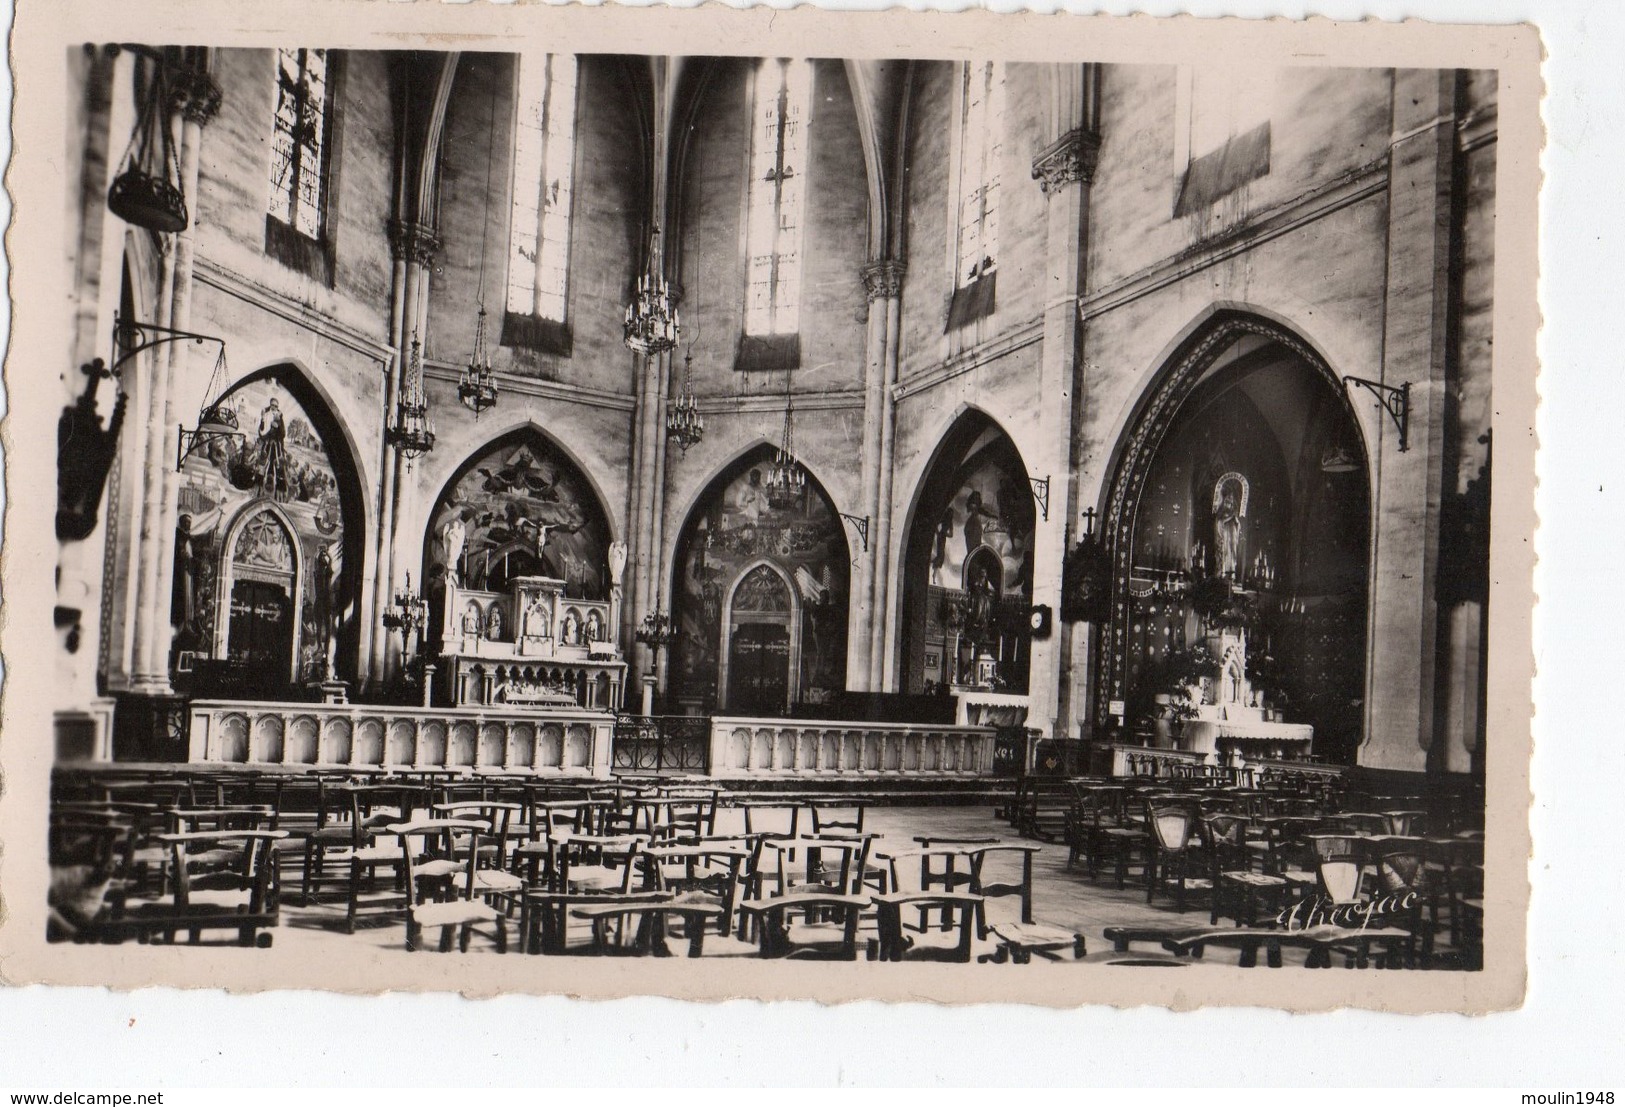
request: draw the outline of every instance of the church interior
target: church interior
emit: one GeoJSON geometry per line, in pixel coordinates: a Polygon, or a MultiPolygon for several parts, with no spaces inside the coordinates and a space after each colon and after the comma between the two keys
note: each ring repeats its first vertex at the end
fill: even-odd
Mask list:
{"type": "Polygon", "coordinates": [[[1481,953],[1497,74],[1483,71],[584,54],[95,46],[69,55],[65,257],[72,291],[59,425],[52,866],[89,876],[52,906],[53,937],[402,946],[496,926],[499,948],[539,952],[686,950],[706,955],[1153,962],[1475,968],[1481,953]],[[248,897],[218,916],[185,891],[192,872],[248,897]]]}

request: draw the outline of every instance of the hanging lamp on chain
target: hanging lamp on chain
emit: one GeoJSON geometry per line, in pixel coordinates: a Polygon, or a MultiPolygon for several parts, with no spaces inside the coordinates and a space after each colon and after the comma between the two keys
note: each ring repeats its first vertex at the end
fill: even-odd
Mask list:
{"type": "Polygon", "coordinates": [[[673,349],[677,345],[680,324],[676,307],[676,299],[668,282],[660,271],[659,229],[652,231],[648,266],[639,279],[635,297],[626,309],[624,319],[624,341],[629,348],[646,356],[655,356],[673,349]]]}
{"type": "Polygon", "coordinates": [[[669,400],[666,424],[668,438],[675,441],[684,453],[704,438],[704,420],[698,409],[696,397],[692,387],[691,378],[692,347],[685,356],[681,389],[669,400]]]}
{"type": "Polygon", "coordinates": [[[480,259],[479,280],[476,300],[478,308],[473,352],[459,379],[458,395],[461,402],[478,416],[497,405],[499,391],[491,361],[486,334],[487,314],[484,298],[490,210],[490,200],[496,117],[496,86],[494,81],[492,85],[487,147],[487,168],[480,259]]]}
{"type": "Polygon", "coordinates": [[[796,457],[794,449],[793,398],[791,388],[791,371],[786,369],[786,404],[781,445],[766,480],[766,494],[770,505],[777,510],[787,510],[800,503],[805,492],[808,478],[805,469],[796,457]]]}
{"type": "Polygon", "coordinates": [[[175,143],[169,120],[172,96],[169,67],[163,55],[145,48],[135,48],[134,82],[137,120],[119,171],[108,192],[108,210],[128,223],[161,233],[178,233],[188,226],[189,218],[175,143]]]}
{"type": "Polygon", "coordinates": [[[427,399],[423,379],[420,341],[414,331],[411,346],[411,352],[406,372],[401,383],[394,420],[387,429],[386,436],[389,445],[408,461],[427,453],[433,449],[436,437],[432,421],[429,417],[427,399]]]}
{"type": "Polygon", "coordinates": [[[187,457],[199,450],[208,450],[211,445],[224,443],[244,437],[236,407],[224,399],[230,382],[224,343],[222,342],[205,392],[195,428],[180,428],[177,443],[176,471],[180,471],[187,457]]]}

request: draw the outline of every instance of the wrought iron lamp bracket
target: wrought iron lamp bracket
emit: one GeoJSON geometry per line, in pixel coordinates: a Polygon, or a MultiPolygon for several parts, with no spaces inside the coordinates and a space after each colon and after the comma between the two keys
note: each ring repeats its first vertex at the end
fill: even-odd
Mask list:
{"type": "Polygon", "coordinates": [[[216,336],[175,329],[154,324],[122,319],[115,315],[113,330],[113,345],[114,357],[108,372],[117,379],[123,365],[143,352],[163,344],[187,340],[200,344],[207,342],[217,343],[224,349],[225,340],[216,336]]]}
{"type": "Polygon", "coordinates": [[[1050,477],[1040,478],[1029,478],[1032,493],[1041,513],[1043,520],[1047,522],[1049,517],[1050,485],[1050,477]]]}
{"type": "Polygon", "coordinates": [[[1408,430],[1410,399],[1410,383],[1406,382],[1398,387],[1381,382],[1355,376],[1343,376],[1345,386],[1352,384],[1365,388],[1374,395],[1383,409],[1393,421],[1399,434],[1399,452],[1408,452],[1408,430]]]}
{"type": "Polygon", "coordinates": [[[842,519],[851,525],[860,539],[863,552],[867,553],[869,549],[868,541],[870,522],[870,516],[858,516],[840,512],[839,514],[842,519]]]}

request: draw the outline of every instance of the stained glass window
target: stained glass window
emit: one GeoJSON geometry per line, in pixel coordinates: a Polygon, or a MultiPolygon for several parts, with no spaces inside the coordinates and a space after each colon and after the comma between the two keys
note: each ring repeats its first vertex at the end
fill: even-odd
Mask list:
{"type": "Polygon", "coordinates": [[[512,211],[506,306],[509,312],[563,322],[566,313],[578,63],[573,55],[531,55],[521,57],[516,120],[512,211]]]}
{"type": "Polygon", "coordinates": [[[811,70],[806,60],[770,59],[761,63],[755,76],[747,230],[747,295],[745,330],[749,335],[788,335],[798,333],[804,207],[806,190],[807,154],[806,128],[811,90],[811,70]]]}
{"type": "Polygon", "coordinates": [[[999,193],[1003,135],[1004,70],[1000,62],[973,62],[965,68],[962,102],[959,183],[958,239],[956,285],[962,288],[992,273],[996,267],[999,193]]]}
{"type": "Polygon", "coordinates": [[[270,192],[267,210],[270,216],[310,239],[320,239],[324,228],[329,62],[327,50],[279,48],[276,53],[277,67],[270,192]]]}

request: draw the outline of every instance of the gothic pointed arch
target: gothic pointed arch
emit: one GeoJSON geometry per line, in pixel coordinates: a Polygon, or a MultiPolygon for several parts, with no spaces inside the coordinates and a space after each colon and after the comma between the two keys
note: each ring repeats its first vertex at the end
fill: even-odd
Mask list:
{"type": "Polygon", "coordinates": [[[1027,690],[1029,665],[1028,608],[1031,602],[1033,553],[1036,513],[1026,467],[1014,442],[992,418],[977,409],[965,409],[946,430],[921,478],[903,548],[901,628],[903,691],[915,694],[959,690],[1000,691],[1023,695],[1027,690]],[[979,665],[984,655],[992,660],[992,678],[986,663],[979,665]]]}
{"type": "Polygon", "coordinates": [[[671,609],[680,635],[671,651],[667,697],[682,710],[781,714],[800,704],[825,704],[845,688],[851,553],[840,515],[820,482],[810,474],[805,492],[791,504],[774,504],[765,490],[776,451],[764,443],[725,466],[710,482],[689,511],[677,539],[671,609]]]}
{"type": "Polygon", "coordinates": [[[246,692],[277,697],[292,694],[293,687],[332,678],[353,680],[360,633],[358,600],[366,501],[344,429],[317,388],[296,364],[284,362],[252,372],[228,389],[217,405],[237,427],[237,435],[214,435],[200,441],[181,463],[171,616],[175,630],[173,662],[179,682],[197,694],[246,692]],[[265,663],[266,644],[244,631],[243,616],[257,612],[267,618],[285,601],[292,653],[287,662],[265,663]],[[286,574],[265,561],[281,534],[287,541],[286,574]],[[240,545],[249,524],[256,526],[258,565],[240,545]]]}
{"type": "Polygon", "coordinates": [[[424,538],[423,575],[431,609],[431,627],[441,626],[435,600],[448,574],[462,589],[503,593],[515,577],[538,576],[561,580],[565,598],[599,601],[610,597],[609,548],[613,536],[605,509],[589,478],[551,437],[529,423],[499,435],[471,454],[449,477],[430,512],[424,538]]]}
{"type": "Polygon", "coordinates": [[[1148,727],[1167,674],[1212,657],[1211,707],[1221,707],[1225,688],[1242,691],[1246,701],[1225,709],[1228,721],[1290,722],[1313,726],[1315,755],[1349,762],[1359,741],[1365,686],[1371,487],[1365,442],[1338,375],[1306,340],[1280,323],[1237,310],[1217,313],[1180,346],[1153,380],[1119,446],[1106,494],[1101,535],[1110,572],[1108,613],[1101,628],[1093,717],[1096,729],[1148,727]]]}

